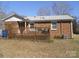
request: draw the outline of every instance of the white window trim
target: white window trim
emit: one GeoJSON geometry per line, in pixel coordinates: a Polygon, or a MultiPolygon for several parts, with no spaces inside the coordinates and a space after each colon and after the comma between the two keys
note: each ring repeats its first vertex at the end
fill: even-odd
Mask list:
{"type": "MultiPolygon", "coordinates": [[[[52,28],[53,24],[52,26],[52,22],[51,24],[51,30],[57,30],[57,28],[52,28]]],[[[57,24],[56,25],[57,27],[57,24]]]]}
{"type": "Polygon", "coordinates": [[[34,28],[31,28],[28,30],[33,31],[38,31],[34,28]]]}

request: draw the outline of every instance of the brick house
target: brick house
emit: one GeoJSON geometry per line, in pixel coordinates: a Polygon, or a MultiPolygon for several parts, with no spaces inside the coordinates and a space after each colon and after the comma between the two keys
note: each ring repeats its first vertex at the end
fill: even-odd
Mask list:
{"type": "Polygon", "coordinates": [[[75,19],[71,16],[69,15],[64,15],[50,16],[27,16],[23,17],[16,14],[12,14],[6,17],[7,18],[2,19],[5,23],[5,28],[8,29],[9,33],[9,35],[14,34],[14,33],[17,34],[21,34],[26,35],[33,34],[34,36],[34,33],[39,34],[39,32],[42,36],[43,32],[40,31],[44,31],[48,32],[48,33],[51,39],[52,38],[59,37],[63,36],[67,38],[73,38],[73,23],[71,22],[75,19]]]}

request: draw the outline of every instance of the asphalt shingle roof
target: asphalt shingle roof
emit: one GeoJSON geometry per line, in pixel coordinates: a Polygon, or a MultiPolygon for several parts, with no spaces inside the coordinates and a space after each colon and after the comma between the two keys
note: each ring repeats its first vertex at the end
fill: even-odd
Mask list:
{"type": "Polygon", "coordinates": [[[6,20],[6,19],[15,15],[16,16],[20,18],[24,21],[48,21],[51,20],[49,21],[54,20],[73,20],[75,18],[69,15],[62,15],[50,16],[27,16],[23,17],[18,15],[14,13],[15,14],[12,14],[8,16],[7,17],[2,19],[2,20],[6,20]]]}
{"type": "Polygon", "coordinates": [[[28,16],[23,18],[31,20],[37,20],[35,21],[39,20],[41,21],[42,20],[71,20],[75,19],[71,16],[67,15],[59,15],[55,16],[28,16]]]}

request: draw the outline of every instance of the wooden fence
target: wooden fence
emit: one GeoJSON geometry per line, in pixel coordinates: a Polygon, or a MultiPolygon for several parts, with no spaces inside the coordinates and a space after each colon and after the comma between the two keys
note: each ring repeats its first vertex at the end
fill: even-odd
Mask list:
{"type": "Polygon", "coordinates": [[[41,31],[30,31],[24,34],[15,34],[14,37],[17,38],[30,39],[38,39],[43,40],[50,39],[50,35],[49,31],[45,31],[39,30],[41,31]]]}

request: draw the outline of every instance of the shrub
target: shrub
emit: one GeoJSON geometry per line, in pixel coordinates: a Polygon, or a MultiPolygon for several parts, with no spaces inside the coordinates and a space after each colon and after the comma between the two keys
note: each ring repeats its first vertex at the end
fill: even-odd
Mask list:
{"type": "Polygon", "coordinates": [[[64,37],[64,35],[59,35],[54,37],[56,39],[63,39],[64,37]]]}

